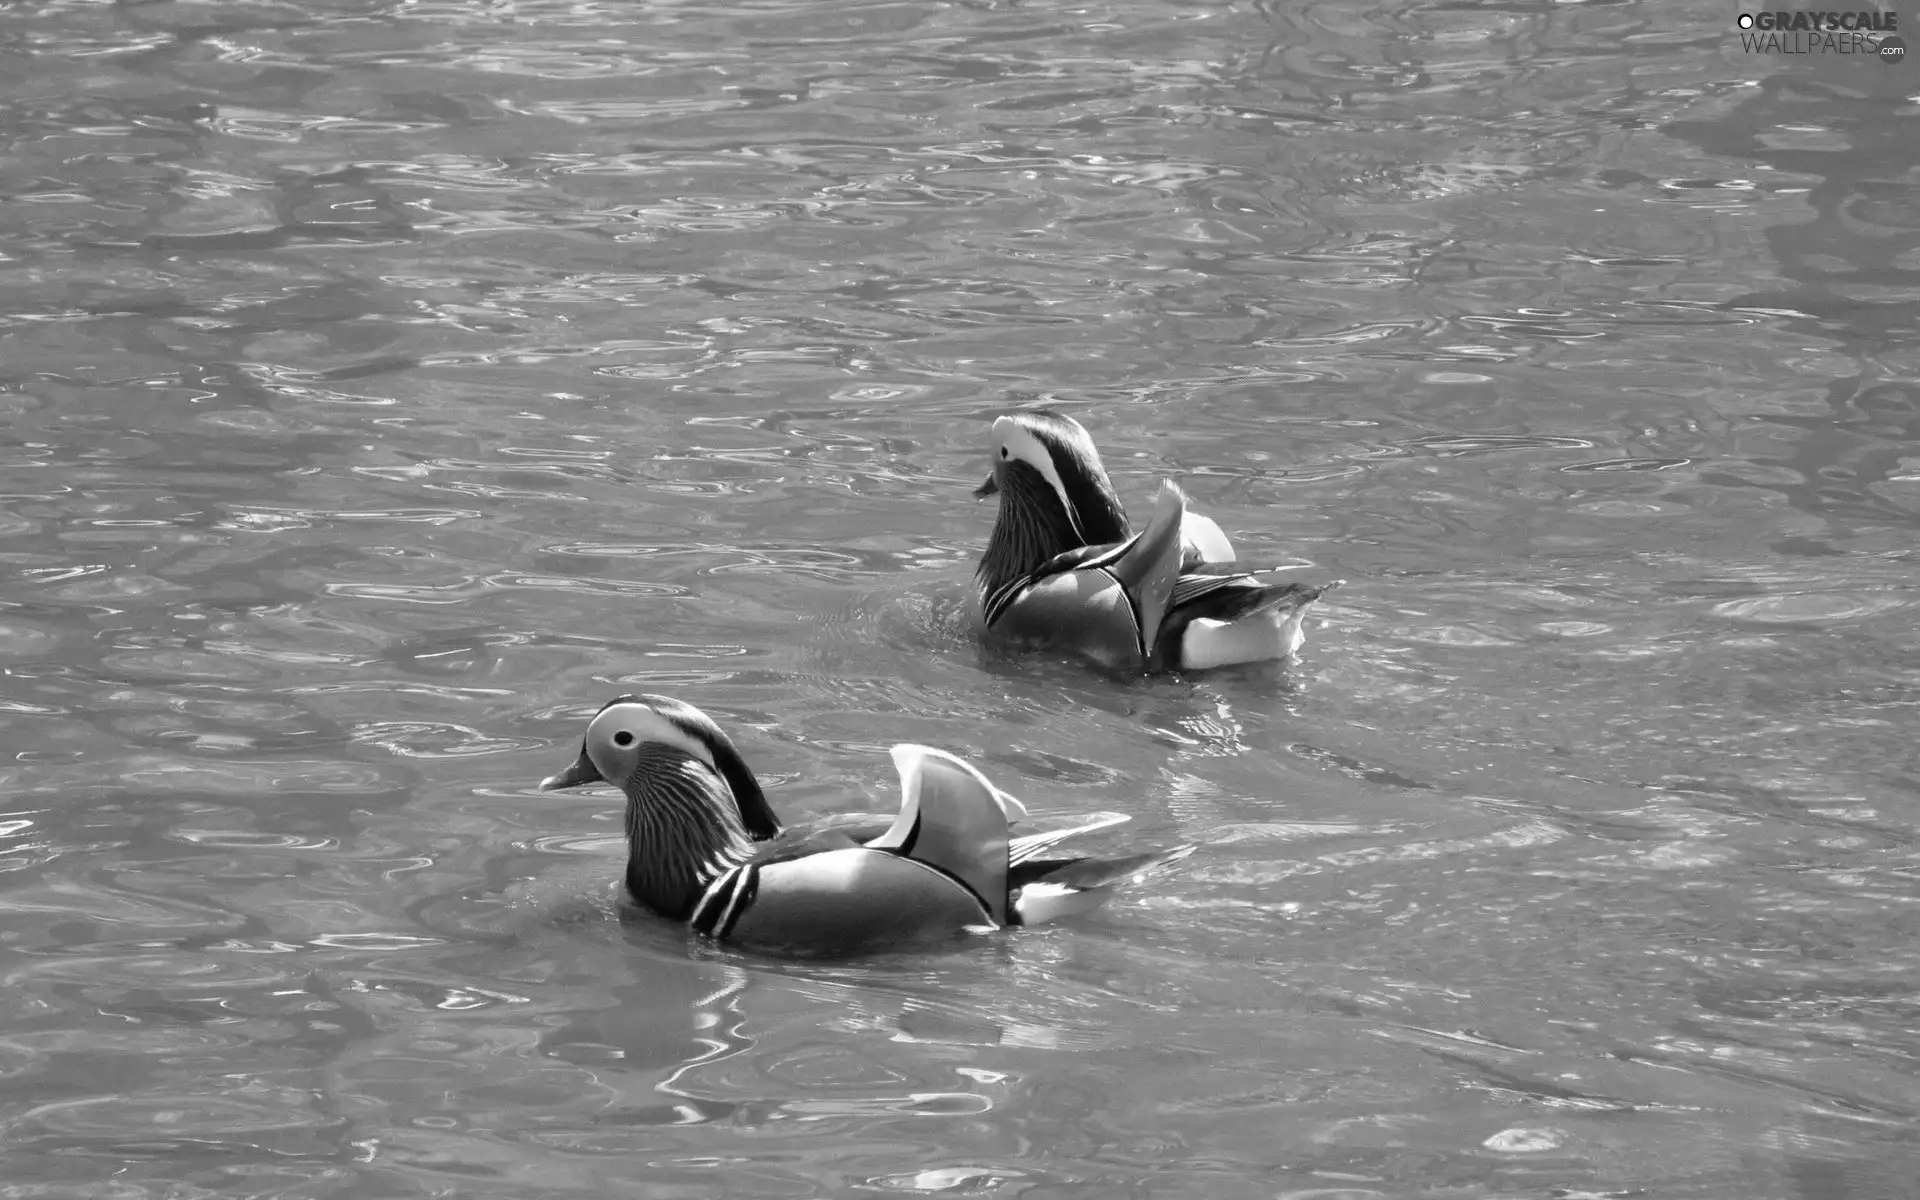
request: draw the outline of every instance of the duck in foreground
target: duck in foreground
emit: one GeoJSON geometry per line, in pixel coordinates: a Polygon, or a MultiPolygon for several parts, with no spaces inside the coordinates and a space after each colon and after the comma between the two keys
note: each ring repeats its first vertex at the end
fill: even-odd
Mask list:
{"type": "Polygon", "coordinates": [[[1129,819],[1106,813],[1070,828],[1010,838],[1009,822],[1027,815],[1023,805],[952,754],[921,746],[899,745],[891,749],[903,792],[898,815],[856,814],[783,828],[732,741],[711,718],[690,704],[659,695],[624,695],[608,703],[590,720],[577,761],[539,785],[543,791],[609,781],[626,793],[627,891],[637,903],[704,936],[757,949],[814,955],[858,954],[955,935],[966,930],[1038,923],[1096,908],[1120,883],[1191,853],[1193,845],[1106,859],[1054,854],[1057,842],[1129,819]]]}
{"type": "Polygon", "coordinates": [[[1141,672],[1194,669],[1286,658],[1304,642],[1303,619],[1311,603],[1342,581],[1311,582],[1241,566],[1216,522],[1187,510],[1185,495],[1171,482],[1163,483],[1146,529],[1134,537],[1091,438],[1077,421],[1045,410],[999,416],[992,427],[993,473],[974,495],[999,495],[1001,507],[977,572],[984,625],[991,634],[1073,650],[1111,669],[1141,672]]]}

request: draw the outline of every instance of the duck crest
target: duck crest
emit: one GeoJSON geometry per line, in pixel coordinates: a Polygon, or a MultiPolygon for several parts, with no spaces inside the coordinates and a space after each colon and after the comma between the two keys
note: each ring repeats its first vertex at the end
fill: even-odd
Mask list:
{"type": "Polygon", "coordinates": [[[1129,522],[1089,433],[1076,420],[1048,410],[1036,410],[1016,415],[1014,420],[1043,446],[1059,485],[1061,502],[1069,509],[1080,538],[1067,550],[1082,545],[1101,545],[1123,540],[1131,534],[1129,522]]]}
{"type": "Polygon", "coordinates": [[[753,856],[752,842],[730,793],[720,779],[703,763],[670,746],[650,744],[642,748],[624,790],[628,797],[624,826],[630,849],[625,882],[635,901],[669,919],[686,920],[709,885],[753,856]]]}

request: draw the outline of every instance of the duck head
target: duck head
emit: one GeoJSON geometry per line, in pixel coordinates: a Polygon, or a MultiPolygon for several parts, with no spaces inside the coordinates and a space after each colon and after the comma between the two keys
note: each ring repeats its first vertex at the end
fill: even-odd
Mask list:
{"type": "Polygon", "coordinates": [[[625,695],[606,703],[589,723],[578,758],[569,768],[540,782],[540,790],[556,790],[604,781],[619,787],[626,797],[625,829],[629,844],[627,884],[635,899],[665,916],[683,919],[708,882],[751,854],[751,841],[771,838],[781,829],[757,780],[723,730],[704,713],[685,702],[658,695],[625,695]]]}
{"type": "Polygon", "coordinates": [[[989,441],[993,472],[974,493],[976,497],[1000,496],[1000,510],[978,573],[984,589],[988,592],[1034,569],[1057,554],[1083,546],[1116,543],[1131,535],[1129,524],[1089,433],[1074,419],[1044,409],[1005,414],[994,421],[989,441]]]}

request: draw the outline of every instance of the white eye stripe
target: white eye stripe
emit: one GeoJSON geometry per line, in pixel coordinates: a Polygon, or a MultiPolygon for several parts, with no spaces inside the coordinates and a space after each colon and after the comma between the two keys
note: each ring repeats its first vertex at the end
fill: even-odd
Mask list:
{"type": "Polygon", "coordinates": [[[597,738],[612,742],[623,732],[630,734],[633,740],[621,748],[627,749],[636,744],[655,743],[667,745],[717,769],[710,747],[645,705],[634,703],[621,703],[604,710],[590,724],[587,735],[590,745],[597,738]]]}
{"type": "Polygon", "coordinates": [[[993,423],[993,433],[1000,442],[1002,457],[1025,463],[1038,471],[1054,490],[1077,536],[1085,540],[1078,514],[1059,474],[1050,450],[1034,433],[1010,416],[1001,416],[993,423]]]}

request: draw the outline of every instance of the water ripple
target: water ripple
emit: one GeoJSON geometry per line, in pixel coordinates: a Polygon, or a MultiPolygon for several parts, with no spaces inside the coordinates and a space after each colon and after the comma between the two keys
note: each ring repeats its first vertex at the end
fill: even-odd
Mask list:
{"type": "Polygon", "coordinates": [[[347,0],[207,6],[22,0],[0,21],[0,499],[1,1064],[9,1189],[22,1195],[498,1195],[967,1193],[1388,1196],[1448,1185],[1469,1194],[1892,1195],[1912,1176],[1915,787],[1912,597],[1920,424],[1902,75],[1874,64],[1742,54],[1715,4],[1093,4],[1075,9],[856,0],[619,5],[593,0],[347,0]],[[1193,858],[1077,920],[856,964],[777,964],[697,945],[619,902],[619,797],[535,793],[604,699],[629,688],[679,693],[721,719],[788,818],[891,806],[891,743],[950,746],[1050,821],[1120,812],[1099,850],[1203,841],[1193,858]],[[1126,683],[976,644],[969,579],[993,510],[971,500],[992,415],[1036,403],[1084,420],[1136,517],[1159,478],[1174,476],[1252,559],[1320,564],[1350,579],[1294,664],[1126,683]]]}

